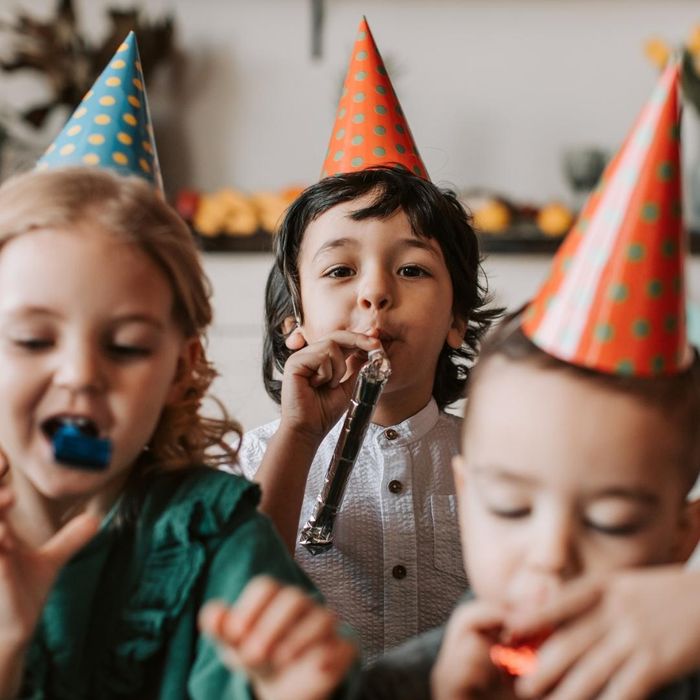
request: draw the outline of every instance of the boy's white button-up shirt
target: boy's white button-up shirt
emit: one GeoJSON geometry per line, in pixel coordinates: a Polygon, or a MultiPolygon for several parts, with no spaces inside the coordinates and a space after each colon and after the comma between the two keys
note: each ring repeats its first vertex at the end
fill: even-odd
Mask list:
{"type": "MultiPolygon", "coordinates": [[[[315,556],[297,544],[296,558],[326,598],[329,606],[359,632],[364,658],[370,660],[410,637],[446,621],[454,605],[467,586],[462,559],[451,458],[459,452],[461,418],[440,411],[433,399],[424,409],[398,425],[385,428],[371,423],[347,487],[341,510],[335,521],[333,548],[315,556]]],[[[310,469],[301,515],[300,530],[312,514],[342,426],[342,419],[323,440],[310,469]]],[[[246,477],[253,480],[269,440],[278,427],[279,420],[245,433],[239,454],[240,469],[246,477]]]]}

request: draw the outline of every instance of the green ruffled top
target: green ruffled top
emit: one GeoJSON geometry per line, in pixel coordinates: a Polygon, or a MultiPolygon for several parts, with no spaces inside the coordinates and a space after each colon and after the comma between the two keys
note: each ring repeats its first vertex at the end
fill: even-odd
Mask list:
{"type": "Polygon", "coordinates": [[[258,513],[259,489],[244,478],[200,467],[179,475],[164,475],[155,479],[143,502],[139,517],[133,526],[118,525],[111,513],[94,539],[64,567],[48,599],[28,655],[21,699],[33,700],[160,700],[234,698],[252,697],[245,678],[223,666],[212,643],[197,633],[196,617],[204,601],[215,598],[233,602],[253,575],[266,574],[312,591],[314,587],[289,556],[267,518],[258,513]]]}

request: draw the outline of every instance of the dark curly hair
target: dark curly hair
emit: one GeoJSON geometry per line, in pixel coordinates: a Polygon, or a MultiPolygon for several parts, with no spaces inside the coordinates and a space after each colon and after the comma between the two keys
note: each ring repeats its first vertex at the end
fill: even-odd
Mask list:
{"type": "Polygon", "coordinates": [[[297,311],[303,317],[298,261],[303,236],[310,223],[337,205],[373,195],[370,205],[352,212],[353,220],[388,219],[399,210],[405,212],[415,236],[436,240],[442,251],[453,287],[453,311],[455,315],[468,321],[462,346],[454,350],[445,343],[438,360],[432,394],[441,409],[462,397],[471,366],[477,354],[480,340],[502,309],[486,308],[489,298],[476,237],[468,214],[452,190],[440,188],[398,166],[368,168],[359,172],[337,175],[325,178],[304,190],[287,211],[275,240],[275,263],[268,276],[265,297],[266,326],[263,353],[263,379],[267,393],[279,404],[281,384],[277,377],[291,353],[285,344],[284,321],[297,311]]]}

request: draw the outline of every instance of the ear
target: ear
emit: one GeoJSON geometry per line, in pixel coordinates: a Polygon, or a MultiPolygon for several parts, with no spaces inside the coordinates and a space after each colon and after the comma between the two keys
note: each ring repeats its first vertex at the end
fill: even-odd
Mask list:
{"type": "Polygon", "coordinates": [[[294,316],[290,315],[285,318],[282,322],[280,326],[282,332],[285,336],[291,333],[300,325],[294,316]]]}
{"type": "Polygon", "coordinates": [[[693,554],[700,541],[700,499],[690,500],[686,503],[682,519],[678,540],[674,549],[675,559],[678,563],[685,563],[693,554]]]}
{"type": "Polygon", "coordinates": [[[453,315],[452,322],[447,334],[446,341],[447,345],[451,348],[457,350],[463,345],[468,323],[466,319],[453,315]]]}
{"type": "Polygon", "coordinates": [[[201,358],[204,352],[200,337],[194,337],[184,341],[177,359],[176,370],[166,400],[166,405],[172,404],[181,399],[188,380],[191,376],[193,368],[201,358]]]}

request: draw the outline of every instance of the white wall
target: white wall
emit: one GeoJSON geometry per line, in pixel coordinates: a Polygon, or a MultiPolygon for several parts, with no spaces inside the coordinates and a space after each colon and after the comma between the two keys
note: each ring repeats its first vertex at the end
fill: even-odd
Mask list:
{"type": "MultiPolygon", "coordinates": [[[[180,46],[188,58],[188,68],[173,101],[167,102],[159,84],[149,90],[157,121],[159,142],[169,186],[192,185],[210,190],[226,184],[247,189],[276,188],[317,179],[329,135],[339,90],[360,16],[365,13],[394,79],[394,83],[433,180],[461,187],[480,185],[497,188],[513,196],[541,200],[568,194],[558,161],[564,146],[582,143],[616,147],[650,91],[657,74],[643,55],[643,42],[654,34],[680,44],[700,18],[700,4],[693,0],[327,0],[322,60],[313,61],[310,50],[310,3],[306,0],[150,0],[140,3],[151,18],[171,9],[175,13],[180,46]]],[[[105,6],[132,6],[135,0],[75,0],[86,26],[95,37],[105,31],[105,6]]],[[[19,4],[36,11],[53,7],[53,0],[26,0],[19,4]]]]}

